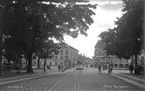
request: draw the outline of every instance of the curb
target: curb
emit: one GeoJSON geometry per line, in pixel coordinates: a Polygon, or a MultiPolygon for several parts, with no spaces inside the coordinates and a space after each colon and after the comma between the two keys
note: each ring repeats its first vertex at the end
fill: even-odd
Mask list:
{"type": "Polygon", "coordinates": [[[120,74],[117,75],[121,75],[135,80],[140,81],[145,83],[145,80],[143,79],[141,79],[134,77],[131,76],[120,74]]]}
{"type": "MultiPolygon", "coordinates": [[[[121,76],[118,76],[121,74],[109,74],[112,75],[114,77],[118,78],[124,81],[136,86],[140,88],[145,90],[145,85],[144,84],[140,84],[135,81],[131,80],[121,76]]],[[[133,76],[133,78],[134,78],[134,77],[133,76]]],[[[141,80],[140,79],[140,81],[141,81],[141,80]]]]}

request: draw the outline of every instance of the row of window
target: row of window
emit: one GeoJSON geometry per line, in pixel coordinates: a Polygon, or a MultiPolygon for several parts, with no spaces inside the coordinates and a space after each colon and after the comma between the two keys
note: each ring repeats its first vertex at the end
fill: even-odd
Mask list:
{"type": "MultiPolygon", "coordinates": [[[[69,57],[68,56],[60,56],[60,59],[64,59],[69,57]]],[[[53,57],[56,59],[59,59],[58,56],[53,57]]]]}
{"type": "MultiPolygon", "coordinates": [[[[60,54],[63,55],[64,54],[64,50],[60,50],[60,54]]],[[[68,50],[67,49],[65,53],[68,54],[68,50]]]]}
{"type": "Polygon", "coordinates": [[[120,67],[121,68],[130,66],[127,64],[114,64],[114,67],[120,67]]]}

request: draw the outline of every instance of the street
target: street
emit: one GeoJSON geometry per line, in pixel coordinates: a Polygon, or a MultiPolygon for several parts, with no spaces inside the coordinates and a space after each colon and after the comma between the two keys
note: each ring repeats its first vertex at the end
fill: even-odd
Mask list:
{"type": "Polygon", "coordinates": [[[98,72],[96,68],[84,68],[84,70],[75,70],[67,73],[63,73],[61,72],[57,74],[48,75],[47,77],[40,78],[28,80],[23,81],[11,84],[1,85],[0,87],[0,91],[145,91],[135,86],[125,82],[108,74],[104,72],[103,71],[100,75],[98,72]]]}

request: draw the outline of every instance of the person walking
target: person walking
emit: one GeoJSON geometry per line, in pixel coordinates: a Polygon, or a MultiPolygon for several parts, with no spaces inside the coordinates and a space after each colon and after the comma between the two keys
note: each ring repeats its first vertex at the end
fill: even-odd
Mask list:
{"type": "Polygon", "coordinates": [[[133,70],[134,70],[133,64],[130,64],[129,69],[131,74],[133,74],[133,70]]]}
{"type": "Polygon", "coordinates": [[[60,71],[61,65],[59,63],[58,68],[59,73],[60,71]]]}
{"type": "Polygon", "coordinates": [[[110,73],[112,73],[113,68],[113,64],[111,64],[110,67],[110,73]]]}
{"type": "Polygon", "coordinates": [[[47,65],[47,67],[50,71],[51,70],[50,65],[47,65]]]}
{"type": "Polygon", "coordinates": [[[99,63],[98,68],[100,74],[101,72],[101,65],[99,63]]]}
{"type": "Polygon", "coordinates": [[[64,66],[65,65],[61,64],[61,71],[64,72],[64,66]]]}
{"type": "Polygon", "coordinates": [[[17,74],[20,74],[20,65],[18,64],[16,64],[16,67],[15,67],[17,71],[17,74]]]}
{"type": "Polygon", "coordinates": [[[60,71],[63,72],[63,63],[60,63],[60,71]]]}
{"type": "Polygon", "coordinates": [[[111,64],[108,64],[108,74],[110,74],[111,73],[113,68],[111,64]]]}

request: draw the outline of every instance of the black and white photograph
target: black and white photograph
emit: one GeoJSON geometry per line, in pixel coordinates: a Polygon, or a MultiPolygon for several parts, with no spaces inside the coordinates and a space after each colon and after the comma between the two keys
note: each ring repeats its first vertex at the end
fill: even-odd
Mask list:
{"type": "Polygon", "coordinates": [[[0,91],[145,91],[145,0],[0,0],[0,91]]]}

